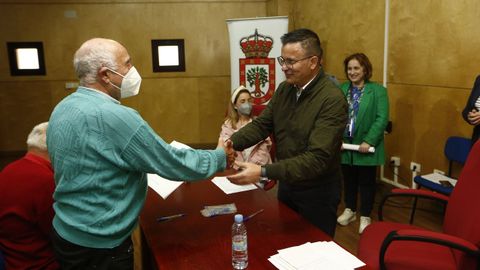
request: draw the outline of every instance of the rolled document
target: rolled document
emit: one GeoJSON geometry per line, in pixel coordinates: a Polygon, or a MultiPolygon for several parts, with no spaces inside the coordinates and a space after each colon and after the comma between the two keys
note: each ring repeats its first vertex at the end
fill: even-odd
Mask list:
{"type": "MultiPolygon", "coordinates": [[[[342,145],[343,149],[347,150],[358,151],[359,149],[359,145],[343,143],[342,145]]],[[[375,148],[374,147],[370,147],[368,151],[368,152],[373,153],[375,152],[375,148]]]]}

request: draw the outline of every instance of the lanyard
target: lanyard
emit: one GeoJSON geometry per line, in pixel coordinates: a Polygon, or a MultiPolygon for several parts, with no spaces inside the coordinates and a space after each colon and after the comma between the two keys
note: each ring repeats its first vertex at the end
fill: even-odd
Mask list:
{"type": "Polygon", "coordinates": [[[363,93],[363,87],[359,88],[351,86],[348,91],[349,114],[349,118],[347,124],[345,132],[347,137],[353,138],[353,136],[355,129],[355,121],[358,111],[360,103],[361,98],[363,93]]]}

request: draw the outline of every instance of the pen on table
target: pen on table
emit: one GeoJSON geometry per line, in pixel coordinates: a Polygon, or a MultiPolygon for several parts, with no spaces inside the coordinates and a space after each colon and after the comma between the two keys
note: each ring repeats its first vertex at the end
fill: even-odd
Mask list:
{"type": "Polygon", "coordinates": [[[264,211],[264,209],[261,209],[257,211],[248,216],[246,216],[243,220],[244,222],[247,221],[252,218],[256,215],[264,211]]]}
{"type": "Polygon", "coordinates": [[[157,222],[167,221],[177,218],[185,216],[187,214],[181,213],[179,214],[178,214],[167,216],[159,217],[157,218],[157,222]]]}

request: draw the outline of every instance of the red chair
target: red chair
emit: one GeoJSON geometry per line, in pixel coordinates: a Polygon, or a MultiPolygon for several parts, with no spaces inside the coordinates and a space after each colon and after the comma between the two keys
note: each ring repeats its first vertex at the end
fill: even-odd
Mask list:
{"type": "Polygon", "coordinates": [[[402,189],[394,189],[382,202],[379,209],[379,222],[374,223],[367,227],[360,238],[358,250],[358,257],[373,269],[406,269],[410,270],[429,269],[459,269],[463,270],[480,269],[480,208],[480,156],[480,140],[473,147],[460,175],[457,184],[450,197],[426,190],[402,189]],[[381,221],[383,204],[388,198],[397,196],[427,198],[446,202],[447,206],[443,223],[443,232],[433,232],[412,225],[381,221]]]}

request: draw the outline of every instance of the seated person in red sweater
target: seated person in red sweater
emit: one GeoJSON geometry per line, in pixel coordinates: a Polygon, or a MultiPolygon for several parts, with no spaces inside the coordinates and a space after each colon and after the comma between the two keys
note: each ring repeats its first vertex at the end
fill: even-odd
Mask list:
{"type": "Polygon", "coordinates": [[[29,135],[27,141],[28,151],[24,157],[9,164],[0,173],[0,250],[5,258],[6,264],[6,269],[59,269],[59,265],[55,260],[50,240],[50,236],[54,212],[52,206],[53,202],[52,195],[54,191],[54,177],[47,150],[46,141],[46,130],[49,123],[45,122],[35,126],[29,135]]]}

